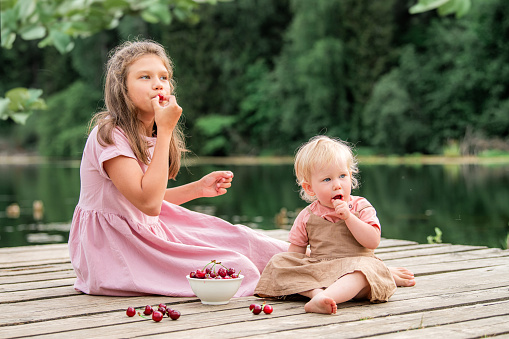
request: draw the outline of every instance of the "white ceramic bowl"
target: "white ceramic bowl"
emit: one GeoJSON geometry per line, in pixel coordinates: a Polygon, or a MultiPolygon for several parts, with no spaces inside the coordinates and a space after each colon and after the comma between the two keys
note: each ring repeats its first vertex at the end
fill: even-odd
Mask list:
{"type": "Polygon", "coordinates": [[[205,279],[191,278],[187,274],[187,278],[193,291],[203,304],[216,305],[228,304],[228,303],[238,290],[244,277],[243,275],[239,275],[239,277],[234,279],[205,279]]]}

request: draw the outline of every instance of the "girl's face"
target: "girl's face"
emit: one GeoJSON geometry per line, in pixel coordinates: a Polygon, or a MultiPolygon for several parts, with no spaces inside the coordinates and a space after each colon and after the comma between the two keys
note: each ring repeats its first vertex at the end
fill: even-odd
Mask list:
{"type": "Polygon", "coordinates": [[[302,186],[309,196],[317,196],[317,199],[322,205],[330,208],[334,208],[332,203],[333,199],[341,199],[347,202],[350,200],[352,181],[351,172],[346,165],[339,166],[336,164],[332,163],[325,166],[315,167],[312,172],[310,182],[303,182],[302,186]]]}
{"type": "Polygon", "coordinates": [[[139,58],[129,66],[127,78],[126,82],[127,86],[128,95],[138,111],[140,118],[146,117],[153,118],[154,114],[154,110],[152,106],[151,100],[159,94],[166,96],[171,95],[171,90],[169,74],[162,60],[156,54],[148,54],[139,58]]]}

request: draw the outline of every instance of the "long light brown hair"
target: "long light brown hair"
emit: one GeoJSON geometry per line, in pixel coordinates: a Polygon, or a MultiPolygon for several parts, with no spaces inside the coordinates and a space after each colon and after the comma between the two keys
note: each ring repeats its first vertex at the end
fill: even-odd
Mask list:
{"type": "MultiPolygon", "coordinates": [[[[148,165],[150,161],[149,145],[145,138],[139,134],[143,124],[138,118],[136,108],[128,95],[126,82],[129,66],[141,57],[150,54],[156,55],[162,60],[169,74],[171,92],[174,93],[175,85],[173,77],[173,65],[163,46],[156,42],[149,40],[142,40],[138,41],[127,41],[112,50],[107,65],[105,87],[104,91],[106,110],[95,114],[90,123],[89,131],[98,125],[98,141],[102,146],[115,144],[111,133],[116,127],[120,127],[126,135],[133,152],[140,161],[148,165]]],[[[172,138],[170,142],[169,165],[168,177],[173,180],[179,172],[182,155],[187,151],[183,133],[179,123],[172,132],[172,138]]],[[[157,127],[154,123],[153,137],[157,135],[157,127]]]]}

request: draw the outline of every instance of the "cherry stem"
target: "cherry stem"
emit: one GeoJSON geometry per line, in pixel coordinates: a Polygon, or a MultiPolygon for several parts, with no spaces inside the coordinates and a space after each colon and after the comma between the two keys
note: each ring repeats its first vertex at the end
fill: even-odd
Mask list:
{"type": "Polygon", "coordinates": [[[209,266],[211,264],[216,262],[216,260],[212,260],[204,266],[203,271],[205,271],[208,265],[209,266]]]}
{"type": "Polygon", "coordinates": [[[211,272],[212,270],[215,274],[216,273],[215,268],[215,264],[220,265],[226,269],[228,268],[221,263],[222,262],[218,262],[215,260],[211,260],[209,263],[204,266],[203,271],[205,271],[207,267],[211,264],[213,264],[211,272]]]}

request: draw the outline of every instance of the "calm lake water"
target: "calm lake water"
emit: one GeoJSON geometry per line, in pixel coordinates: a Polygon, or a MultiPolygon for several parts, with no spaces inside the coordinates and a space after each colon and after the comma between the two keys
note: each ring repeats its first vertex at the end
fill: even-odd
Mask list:
{"type": "MultiPolygon", "coordinates": [[[[360,165],[361,186],[352,194],[365,196],[377,210],[382,226],[382,237],[411,240],[427,244],[427,237],[435,235],[436,226],[442,231],[442,241],[448,243],[478,245],[506,248],[506,240],[509,233],[509,165],[360,165]]],[[[0,247],[6,247],[67,242],[70,221],[79,196],[79,164],[75,162],[57,162],[48,164],[30,165],[0,165],[0,247]],[[41,201],[43,205],[43,215],[34,215],[33,201],[41,201]],[[13,204],[19,205],[19,217],[10,216],[6,209],[13,204]]],[[[254,228],[271,229],[288,227],[296,213],[307,204],[299,198],[291,164],[274,165],[199,165],[183,168],[176,182],[171,181],[169,185],[179,185],[199,178],[210,171],[224,169],[232,170],[235,174],[233,186],[226,195],[214,198],[201,198],[183,205],[190,209],[218,216],[234,223],[241,223],[254,228]]],[[[35,207],[35,214],[41,211],[35,207]]],[[[17,212],[10,207],[9,212],[17,212]]]]}

